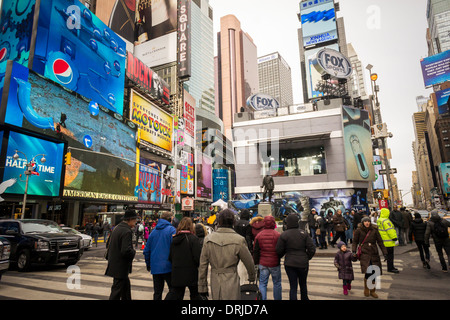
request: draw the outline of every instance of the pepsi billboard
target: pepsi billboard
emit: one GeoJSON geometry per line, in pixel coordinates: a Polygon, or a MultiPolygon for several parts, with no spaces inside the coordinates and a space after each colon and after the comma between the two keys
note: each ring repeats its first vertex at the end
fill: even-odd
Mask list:
{"type": "Polygon", "coordinates": [[[65,147],[63,143],[54,142],[23,134],[17,132],[9,131],[8,143],[5,160],[0,163],[4,168],[3,181],[15,179],[15,183],[7,189],[5,193],[12,194],[23,195],[25,191],[25,170],[27,170],[26,164],[31,162],[34,158],[33,174],[29,176],[28,189],[27,191],[28,195],[49,197],[59,197],[61,193],[61,188],[64,154],[65,147]],[[19,157],[15,159],[16,149],[19,157]],[[40,162],[44,155],[45,161],[40,162]]]}
{"type": "Polygon", "coordinates": [[[28,66],[30,55],[31,35],[33,27],[33,18],[35,10],[35,0],[4,0],[0,2],[1,11],[0,24],[1,37],[0,40],[0,98],[4,82],[7,63],[8,60],[13,60],[25,66],[28,66]]]}
{"type": "Polygon", "coordinates": [[[33,70],[58,83],[69,89],[74,91],[123,116],[124,87],[125,81],[126,53],[126,43],[110,29],[97,17],[93,13],[77,0],[41,0],[36,37],[36,47],[33,62],[33,70]]]}
{"type": "Polygon", "coordinates": [[[12,80],[4,89],[8,94],[8,99],[2,102],[0,110],[0,123],[21,128],[60,140],[67,140],[69,148],[73,148],[71,165],[66,166],[63,196],[68,198],[110,200],[133,202],[138,200],[134,195],[134,189],[136,185],[136,164],[126,159],[136,161],[136,125],[118,114],[50,80],[46,79],[34,72],[16,63],[8,62],[7,77],[12,80]],[[119,158],[107,157],[113,155],[119,158]]]}

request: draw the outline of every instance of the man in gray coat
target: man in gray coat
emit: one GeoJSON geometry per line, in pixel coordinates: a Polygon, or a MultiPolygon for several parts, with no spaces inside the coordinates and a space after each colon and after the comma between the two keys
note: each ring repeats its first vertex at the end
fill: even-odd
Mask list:
{"type": "Polygon", "coordinates": [[[218,220],[218,227],[217,231],[210,234],[205,238],[200,259],[199,274],[199,293],[206,296],[208,292],[208,265],[211,265],[211,276],[210,276],[212,295],[212,300],[241,300],[240,287],[240,280],[237,269],[239,261],[242,261],[248,273],[248,280],[251,282],[255,281],[256,276],[254,263],[246,242],[245,238],[236,233],[233,229],[234,221],[234,214],[230,209],[225,209],[219,213],[218,220]]]}
{"type": "Polygon", "coordinates": [[[439,216],[438,210],[434,209],[431,213],[430,219],[427,223],[424,240],[426,245],[429,245],[430,235],[433,239],[435,244],[436,251],[437,251],[442,268],[442,272],[448,272],[448,268],[443,254],[443,250],[446,252],[447,258],[450,266],[450,240],[448,232],[448,228],[450,228],[450,222],[444,219],[439,216]],[[439,229],[444,230],[444,235],[439,235],[435,224],[440,224],[439,229]],[[447,230],[444,229],[447,228],[447,230]]]}
{"type": "Polygon", "coordinates": [[[132,241],[132,230],[135,227],[138,216],[134,210],[126,210],[123,221],[118,224],[109,238],[107,245],[107,253],[106,257],[108,263],[105,275],[110,276],[114,278],[112,287],[111,288],[110,300],[131,300],[131,287],[129,277],[129,273],[131,273],[133,260],[136,252],[133,248],[132,241]]]}

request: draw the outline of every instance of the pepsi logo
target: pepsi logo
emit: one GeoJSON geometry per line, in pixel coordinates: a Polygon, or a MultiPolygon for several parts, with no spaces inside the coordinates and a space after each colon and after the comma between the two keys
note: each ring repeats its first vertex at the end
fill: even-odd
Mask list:
{"type": "Polygon", "coordinates": [[[0,62],[4,61],[6,59],[8,52],[7,48],[5,47],[4,47],[0,49],[0,62]]]}
{"type": "Polygon", "coordinates": [[[73,78],[73,72],[71,67],[69,63],[62,59],[59,58],[54,61],[53,66],[53,72],[56,78],[60,83],[64,84],[68,84],[72,82],[73,78]]]}

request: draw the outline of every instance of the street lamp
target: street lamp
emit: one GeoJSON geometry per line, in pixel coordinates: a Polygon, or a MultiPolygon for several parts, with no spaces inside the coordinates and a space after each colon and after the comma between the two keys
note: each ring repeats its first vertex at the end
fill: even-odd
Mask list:
{"type": "MultiPolygon", "coordinates": [[[[379,100],[378,99],[378,95],[379,89],[375,82],[378,80],[378,74],[372,72],[373,66],[374,65],[368,64],[366,67],[370,74],[372,93],[372,97],[371,101],[373,107],[373,101],[375,97],[375,106],[374,111],[375,125],[382,125],[382,120],[379,100]]],[[[381,141],[384,159],[388,189],[389,195],[391,199],[391,205],[393,201],[393,197],[392,184],[390,174],[390,164],[389,160],[387,156],[387,143],[386,141],[388,137],[392,137],[392,134],[388,134],[388,136],[384,136],[379,139],[381,141]]]]}
{"type": "Polygon", "coordinates": [[[35,159],[39,156],[43,156],[40,160],[41,164],[46,162],[45,154],[41,154],[34,156],[30,162],[28,162],[28,158],[27,158],[26,154],[18,150],[15,150],[15,155],[14,153],[13,158],[14,160],[18,160],[20,156],[19,156],[18,152],[19,153],[23,154],[26,160],[26,168],[27,168],[25,172],[26,178],[26,182],[24,195],[22,209],[21,215],[21,219],[24,219],[24,215],[25,211],[27,196],[29,179],[29,175],[36,174],[34,170],[33,169],[36,164],[36,163],[35,159]]]}

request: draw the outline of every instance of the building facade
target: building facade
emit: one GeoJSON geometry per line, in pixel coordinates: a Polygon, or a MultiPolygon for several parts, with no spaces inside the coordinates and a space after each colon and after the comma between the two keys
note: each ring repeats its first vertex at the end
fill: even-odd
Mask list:
{"type": "Polygon", "coordinates": [[[291,73],[291,69],[287,63],[280,54],[278,52],[263,56],[258,58],[259,91],[261,93],[270,95],[278,101],[281,107],[285,107],[293,105],[292,77],[291,73]]]}

